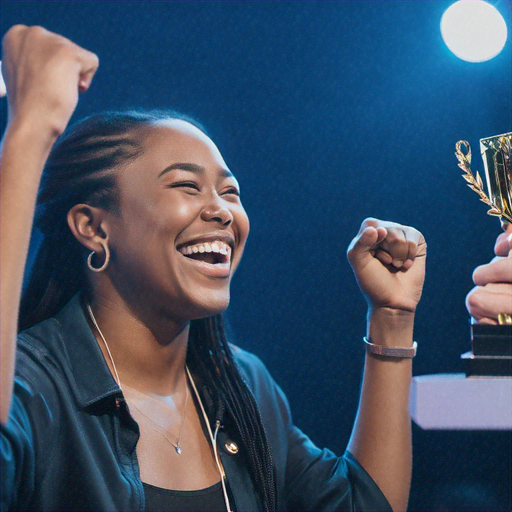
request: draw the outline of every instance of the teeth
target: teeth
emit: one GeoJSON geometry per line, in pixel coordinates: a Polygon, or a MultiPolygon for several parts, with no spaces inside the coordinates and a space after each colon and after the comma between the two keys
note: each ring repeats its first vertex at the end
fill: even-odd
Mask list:
{"type": "Polygon", "coordinates": [[[198,244],[190,246],[180,248],[180,252],[183,254],[188,255],[200,253],[218,253],[224,255],[228,255],[231,253],[231,249],[229,245],[221,241],[216,241],[211,243],[198,244]]]}

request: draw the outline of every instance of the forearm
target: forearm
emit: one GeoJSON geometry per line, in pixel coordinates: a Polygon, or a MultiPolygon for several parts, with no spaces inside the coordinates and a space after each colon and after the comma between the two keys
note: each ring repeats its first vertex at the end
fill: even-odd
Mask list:
{"type": "Polygon", "coordinates": [[[27,255],[38,187],[42,170],[53,141],[52,136],[45,137],[29,123],[13,121],[9,125],[3,138],[0,159],[0,328],[0,421],[7,422],[12,394],[18,315],[24,271],[27,255]]]}
{"type": "MultiPolygon", "coordinates": [[[[360,403],[358,412],[348,449],[376,482],[390,503],[395,512],[406,510],[410,486],[412,466],[411,427],[408,405],[412,366],[411,359],[393,359],[367,354],[365,365],[360,403]]],[[[369,315],[367,336],[376,344],[398,347],[408,347],[412,346],[413,324],[413,314],[402,312],[392,313],[380,311],[369,315]]]]}
{"type": "Polygon", "coordinates": [[[7,422],[12,394],[18,316],[24,271],[28,249],[38,187],[44,164],[57,137],[62,134],[76,106],[79,92],[87,91],[98,65],[97,56],[81,48],[65,38],[39,27],[16,25],[8,30],[2,41],[2,70],[5,78],[9,108],[9,123],[2,145],[0,160],[0,340],[0,421],[7,422]]]}

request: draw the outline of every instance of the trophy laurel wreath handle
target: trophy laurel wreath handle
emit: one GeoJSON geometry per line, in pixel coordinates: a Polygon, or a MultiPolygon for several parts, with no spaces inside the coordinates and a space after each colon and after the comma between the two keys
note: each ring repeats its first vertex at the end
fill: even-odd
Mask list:
{"type": "Polygon", "coordinates": [[[478,170],[474,175],[471,170],[471,148],[469,143],[465,140],[461,140],[456,143],[455,154],[458,160],[458,167],[465,172],[461,175],[466,181],[468,186],[479,195],[480,200],[490,207],[487,213],[494,216],[505,217],[510,223],[511,221],[501,207],[491,200],[484,191],[484,185],[478,170]]]}

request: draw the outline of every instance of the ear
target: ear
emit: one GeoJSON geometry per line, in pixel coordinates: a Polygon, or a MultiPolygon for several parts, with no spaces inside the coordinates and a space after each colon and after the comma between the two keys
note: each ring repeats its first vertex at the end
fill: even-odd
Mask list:
{"type": "Polygon", "coordinates": [[[98,252],[102,250],[106,241],[108,241],[108,229],[106,226],[106,210],[85,204],[77,204],[70,209],[67,216],[67,222],[75,238],[85,247],[90,251],[98,252]]]}

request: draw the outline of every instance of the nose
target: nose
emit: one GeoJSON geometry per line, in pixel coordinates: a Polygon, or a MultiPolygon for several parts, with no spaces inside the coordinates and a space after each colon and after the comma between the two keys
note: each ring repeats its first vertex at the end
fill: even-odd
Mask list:
{"type": "Polygon", "coordinates": [[[224,226],[229,226],[233,220],[233,216],[230,210],[221,201],[217,200],[205,205],[201,212],[201,219],[207,222],[216,222],[224,226]]]}

